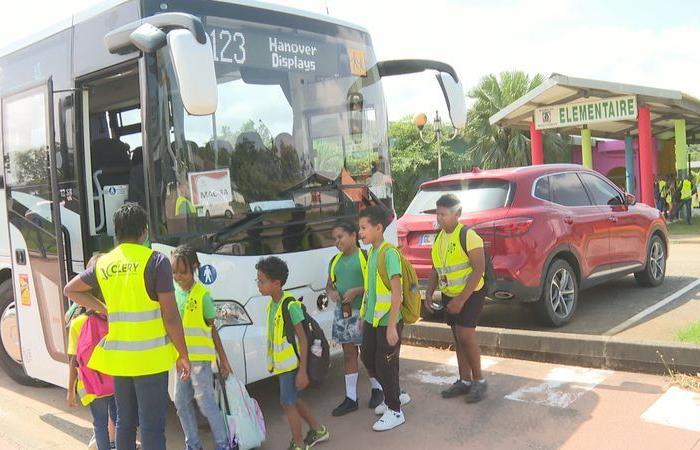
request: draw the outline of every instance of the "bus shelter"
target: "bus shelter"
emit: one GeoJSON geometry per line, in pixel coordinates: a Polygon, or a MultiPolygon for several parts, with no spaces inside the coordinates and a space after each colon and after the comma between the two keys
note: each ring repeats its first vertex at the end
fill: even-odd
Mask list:
{"type": "Polygon", "coordinates": [[[700,136],[700,100],[679,91],[604,81],[569,77],[561,74],[553,74],[540,85],[492,116],[490,122],[499,126],[529,130],[533,164],[545,164],[542,133],[548,131],[580,137],[580,161],[586,167],[598,170],[609,176],[604,170],[606,154],[613,154],[617,140],[624,151],[624,186],[628,192],[635,193],[641,202],[654,206],[654,177],[658,174],[684,176],[688,170],[687,144],[696,142],[700,136]]]}

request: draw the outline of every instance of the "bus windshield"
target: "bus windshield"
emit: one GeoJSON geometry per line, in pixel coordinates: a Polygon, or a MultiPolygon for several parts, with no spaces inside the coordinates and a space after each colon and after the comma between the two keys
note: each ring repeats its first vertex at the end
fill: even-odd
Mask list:
{"type": "Polygon", "coordinates": [[[187,242],[196,246],[200,251],[242,255],[256,255],[291,252],[334,245],[329,233],[334,222],[343,217],[354,221],[360,203],[378,199],[391,209],[391,182],[389,164],[386,111],[381,83],[372,81],[371,68],[377,63],[367,35],[355,31],[335,36],[309,31],[207,16],[204,21],[214,55],[218,86],[218,105],[216,113],[210,116],[191,116],[184,110],[167,50],[162,50],[157,54],[158,123],[160,140],[152,145],[156,193],[152,197],[159,224],[158,241],[171,245],[187,242]]]}

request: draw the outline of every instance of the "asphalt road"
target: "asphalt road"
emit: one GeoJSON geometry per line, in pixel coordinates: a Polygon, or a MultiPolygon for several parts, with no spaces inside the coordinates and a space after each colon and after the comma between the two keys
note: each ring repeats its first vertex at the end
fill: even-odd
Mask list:
{"type": "MultiPolygon", "coordinates": [[[[689,285],[700,277],[700,258],[696,257],[700,250],[700,241],[696,243],[672,243],[667,267],[666,278],[663,284],[654,288],[647,288],[639,286],[632,275],[608,282],[581,292],[576,312],[573,318],[567,325],[557,328],[547,328],[536,323],[531,305],[513,304],[502,302],[486,305],[482,313],[479,324],[483,326],[597,335],[603,335],[642,311],[689,285]]],[[[648,322],[674,310],[694,298],[699,291],[700,287],[681,296],[666,307],[640,320],[637,324],[648,322]]],[[[656,333],[653,324],[643,331],[652,339],[661,340],[672,339],[668,332],[656,333]]]]}
{"type": "MultiPolygon", "coordinates": [[[[363,373],[360,379],[361,410],[342,418],[332,418],[329,412],[342,400],[344,385],[340,360],[335,358],[331,375],[323,387],[311,389],[304,394],[323,423],[329,426],[332,440],[317,447],[331,449],[381,448],[386,449],[434,448],[445,449],[556,449],[643,448],[700,449],[700,395],[672,387],[664,377],[547,364],[484,356],[483,363],[490,385],[487,398],[479,404],[467,405],[461,399],[443,400],[438,393],[457,375],[452,351],[404,346],[402,353],[401,372],[402,386],[414,399],[405,408],[407,422],[397,430],[377,434],[370,429],[375,417],[367,407],[369,384],[363,373]]],[[[88,409],[84,408],[70,409],[65,406],[65,390],[57,388],[24,388],[0,374],[0,449],[83,449],[91,434],[88,409]]],[[[263,449],[286,449],[290,434],[279,406],[276,381],[268,380],[249,387],[250,393],[260,401],[268,428],[268,439],[263,449]]],[[[168,430],[168,449],[183,449],[181,433],[174,412],[170,411],[168,430]]]]}

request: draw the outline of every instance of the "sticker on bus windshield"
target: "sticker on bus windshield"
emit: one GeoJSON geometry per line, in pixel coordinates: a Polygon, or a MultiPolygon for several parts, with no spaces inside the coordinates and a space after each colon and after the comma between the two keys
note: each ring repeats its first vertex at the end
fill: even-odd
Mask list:
{"type": "Polygon", "coordinates": [[[194,172],[188,173],[188,177],[192,203],[194,207],[207,206],[230,203],[233,199],[229,169],[221,169],[202,172],[194,172]]]}
{"type": "Polygon", "coordinates": [[[363,50],[351,48],[348,48],[348,54],[350,66],[351,74],[363,77],[367,76],[367,72],[365,58],[365,54],[363,50]]]}

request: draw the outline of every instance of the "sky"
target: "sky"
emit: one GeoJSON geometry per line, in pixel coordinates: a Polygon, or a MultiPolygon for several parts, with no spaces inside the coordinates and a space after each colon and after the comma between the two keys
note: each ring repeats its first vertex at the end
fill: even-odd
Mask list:
{"type": "MultiPolygon", "coordinates": [[[[556,72],[571,76],[681,90],[700,98],[700,51],[695,46],[700,40],[700,2],[675,0],[660,1],[596,0],[434,0],[427,2],[384,0],[281,0],[272,2],[333,16],[366,27],[371,34],[378,59],[421,58],[440,60],[455,66],[466,92],[487,74],[516,69],[546,75],[556,72]]],[[[99,2],[95,0],[24,0],[3,6],[0,21],[0,48],[99,2]]],[[[433,75],[425,73],[385,80],[385,88],[389,117],[394,119],[417,112],[444,111],[444,100],[433,75]]]]}

